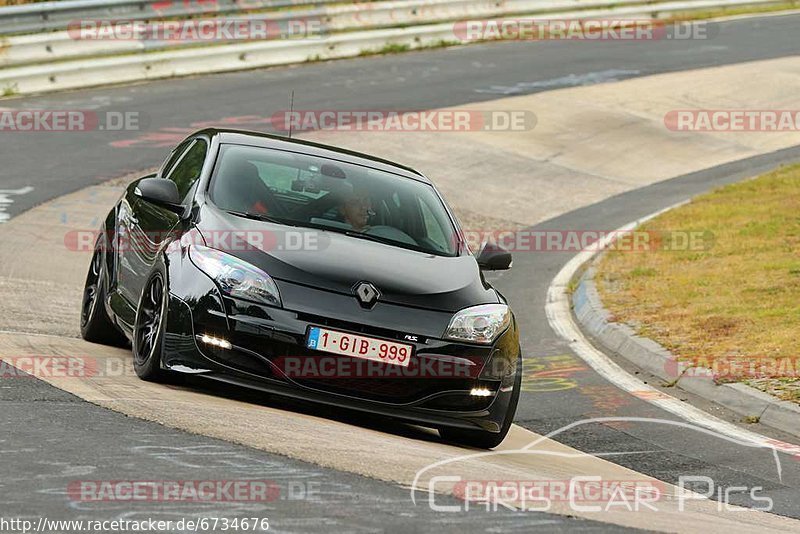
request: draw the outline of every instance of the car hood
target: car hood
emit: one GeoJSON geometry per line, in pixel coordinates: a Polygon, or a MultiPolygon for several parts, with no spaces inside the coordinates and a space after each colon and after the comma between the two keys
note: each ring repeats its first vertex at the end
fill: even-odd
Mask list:
{"type": "Polygon", "coordinates": [[[208,246],[222,250],[259,268],[278,281],[300,284],[322,290],[352,295],[354,286],[359,282],[370,282],[381,292],[379,301],[436,310],[452,312],[474,305],[499,302],[496,292],[484,282],[476,261],[473,256],[443,257],[352,237],[337,232],[293,227],[252,220],[228,214],[206,205],[201,212],[197,228],[208,246]]]}

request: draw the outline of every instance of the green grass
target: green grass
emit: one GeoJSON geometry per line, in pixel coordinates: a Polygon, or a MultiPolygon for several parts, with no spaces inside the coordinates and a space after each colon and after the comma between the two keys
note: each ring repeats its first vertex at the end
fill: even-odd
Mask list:
{"type": "Polygon", "coordinates": [[[629,274],[631,278],[647,277],[651,277],[657,275],[658,273],[656,269],[647,267],[634,267],[629,274]]]}
{"type": "Polygon", "coordinates": [[[1,93],[0,91],[0,96],[5,97],[9,97],[18,95],[19,93],[17,84],[10,84],[3,87],[1,93]]]}
{"type": "Polygon", "coordinates": [[[407,52],[411,49],[411,45],[403,43],[388,43],[379,49],[364,49],[359,52],[359,56],[366,56],[390,54],[397,54],[407,52]]]}
{"type": "MultiPolygon", "coordinates": [[[[394,54],[404,53],[413,50],[427,50],[443,48],[465,44],[458,41],[450,40],[440,40],[435,42],[414,47],[408,44],[394,43],[389,43],[378,49],[364,49],[360,51],[358,55],[362,57],[377,55],[394,54]]],[[[315,57],[310,57],[307,61],[314,61],[315,57]]]]}
{"type": "MultiPolygon", "coordinates": [[[[693,21],[733,16],[751,14],[772,13],[800,8],[800,1],[796,0],[789,1],[768,5],[760,5],[723,7],[710,9],[673,13],[669,15],[668,20],[677,21],[693,21]]],[[[653,5],[654,10],[657,10],[657,5],[653,5]]]]}
{"type": "Polygon", "coordinates": [[[48,1],[50,0],[0,0],[0,6],[6,6],[17,5],[41,2],[48,1]]]}
{"type": "MultiPolygon", "coordinates": [[[[661,215],[641,227],[643,231],[701,231],[713,236],[701,250],[658,250],[643,252],[610,251],[600,259],[596,280],[604,303],[617,320],[638,326],[639,333],[652,338],[683,359],[713,361],[721,359],[751,361],[757,358],[800,358],[798,335],[800,328],[800,164],[781,168],[758,178],[724,187],[695,199],[689,204],[661,215]]],[[[788,384],[797,383],[796,377],[789,377],[788,384]]]]}

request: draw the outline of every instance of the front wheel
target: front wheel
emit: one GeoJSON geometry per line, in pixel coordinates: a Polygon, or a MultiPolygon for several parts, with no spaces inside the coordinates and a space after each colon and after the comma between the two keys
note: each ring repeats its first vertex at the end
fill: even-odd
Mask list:
{"type": "Polygon", "coordinates": [[[167,313],[167,292],[164,272],[157,268],[149,279],[142,294],[137,311],[133,334],[133,366],[136,373],[142,380],[157,382],[169,382],[169,372],[161,369],[161,361],[162,349],[167,313]]]}
{"type": "Polygon", "coordinates": [[[505,438],[509,431],[512,424],[517,407],[521,390],[522,368],[521,354],[518,359],[512,394],[500,433],[495,433],[478,430],[470,430],[444,427],[439,429],[440,437],[445,440],[462,445],[484,449],[490,449],[499,445],[505,438]]]}

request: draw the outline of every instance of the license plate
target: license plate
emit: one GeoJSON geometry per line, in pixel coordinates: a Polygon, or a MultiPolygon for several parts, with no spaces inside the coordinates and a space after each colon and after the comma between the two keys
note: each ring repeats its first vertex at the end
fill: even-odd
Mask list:
{"type": "Polygon", "coordinates": [[[414,346],[395,342],[315,327],[310,327],[307,342],[307,348],[332,353],[408,367],[414,346]]]}

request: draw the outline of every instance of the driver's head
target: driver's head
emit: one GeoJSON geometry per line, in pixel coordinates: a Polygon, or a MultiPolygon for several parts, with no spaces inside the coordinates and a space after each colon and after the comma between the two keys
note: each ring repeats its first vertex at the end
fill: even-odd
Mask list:
{"type": "Polygon", "coordinates": [[[345,221],[358,231],[363,230],[367,225],[369,218],[372,213],[372,206],[369,192],[365,189],[361,188],[357,188],[345,196],[339,207],[339,210],[345,221]]]}

